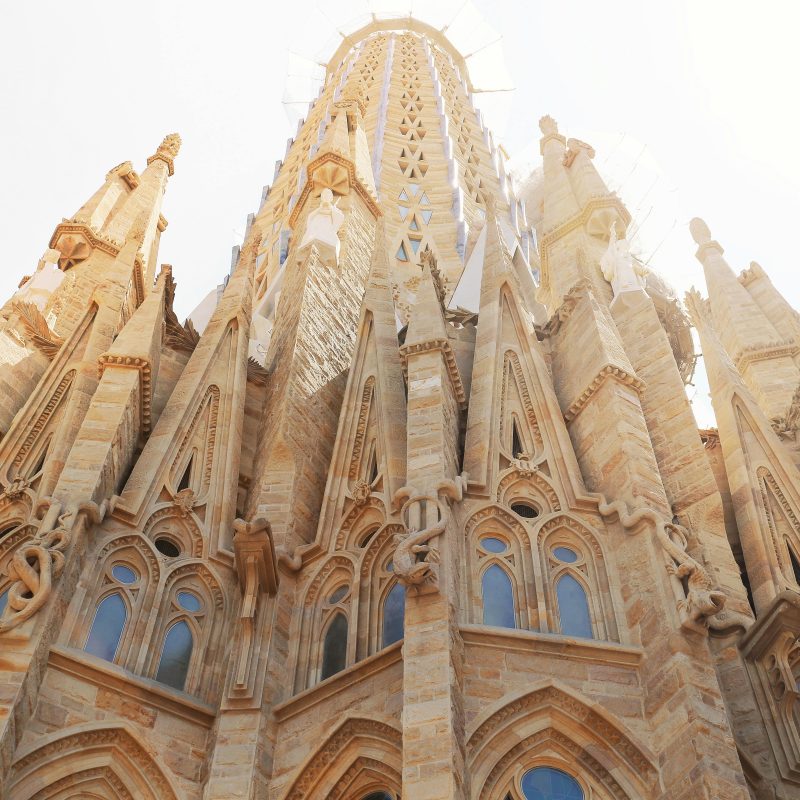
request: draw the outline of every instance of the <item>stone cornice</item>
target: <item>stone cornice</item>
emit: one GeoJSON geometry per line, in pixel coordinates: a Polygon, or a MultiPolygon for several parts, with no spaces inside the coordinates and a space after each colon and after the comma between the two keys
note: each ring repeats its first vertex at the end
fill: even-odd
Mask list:
{"type": "Polygon", "coordinates": [[[408,356],[416,354],[440,350],[446,363],[448,374],[451,380],[459,407],[464,408],[467,402],[465,391],[454,353],[448,339],[435,339],[425,342],[401,346],[400,351],[404,374],[407,380],[408,370],[408,356]]]}
{"type": "Polygon", "coordinates": [[[168,174],[170,177],[174,175],[174,157],[160,150],[148,158],[146,163],[149,166],[156,161],[161,161],[167,165],[168,170],[168,174]]]}
{"type": "Polygon", "coordinates": [[[605,365],[579,396],[569,407],[564,414],[564,418],[567,423],[571,422],[583,409],[592,397],[608,379],[612,379],[633,389],[639,394],[645,387],[644,382],[636,376],[619,367],[611,365],[605,365]]]}
{"type": "Polygon", "coordinates": [[[217,716],[214,708],[184,693],[180,693],[152,680],[135,675],[116,665],[78,650],[60,645],[53,645],[49,655],[49,665],[58,671],[133,700],[138,705],[147,705],[210,730],[217,716]]]}
{"type": "Polygon", "coordinates": [[[71,220],[64,219],[56,228],[49,242],[49,247],[55,249],[58,241],[61,236],[65,234],[80,234],[87,240],[92,247],[115,257],[117,256],[121,248],[120,244],[111,240],[100,236],[87,224],[71,220]]]}
{"type": "Polygon", "coordinates": [[[465,645],[471,645],[499,649],[505,652],[515,650],[527,653],[547,654],[560,658],[633,667],[639,666],[644,657],[644,651],[641,647],[621,644],[614,642],[586,639],[519,629],[502,629],[476,624],[461,624],[459,628],[465,645]]]}
{"type": "Polygon", "coordinates": [[[593,214],[602,209],[615,209],[619,214],[625,226],[629,224],[631,218],[630,214],[619,197],[614,194],[609,194],[591,198],[580,212],[571,218],[543,234],[539,243],[539,248],[541,271],[543,277],[547,274],[549,267],[549,249],[552,244],[575,229],[586,226],[593,214]]]}
{"type": "Polygon", "coordinates": [[[739,642],[739,647],[746,658],[758,658],[764,654],[781,631],[785,629],[790,631],[796,636],[800,619],[800,593],[788,590],[777,595],[770,606],[759,614],[758,618],[742,637],[739,642]]]}
{"type": "Polygon", "coordinates": [[[760,361],[783,357],[794,357],[800,350],[796,340],[792,337],[785,339],[763,344],[754,345],[746,348],[735,356],[735,364],[740,373],[747,367],[753,363],[760,361]]]}
{"type": "Polygon", "coordinates": [[[126,369],[138,370],[140,374],[139,386],[140,398],[142,433],[146,434],[150,432],[151,423],[152,377],[152,367],[150,361],[140,357],[110,354],[106,353],[98,358],[98,380],[102,378],[107,367],[120,367],[126,369]]]}
{"type": "Polygon", "coordinates": [[[314,180],[314,173],[322,166],[329,163],[336,164],[346,171],[348,179],[349,188],[355,189],[356,193],[361,197],[376,219],[383,215],[376,200],[367,189],[356,173],[354,163],[349,159],[337,153],[331,152],[325,152],[307,166],[307,179],[302,191],[289,216],[288,223],[293,230],[296,226],[298,218],[305,204],[315,187],[314,180]]]}
{"type": "Polygon", "coordinates": [[[389,668],[393,665],[402,662],[402,639],[392,645],[362,660],[320,683],[273,707],[273,712],[277,720],[281,722],[341,693],[364,680],[389,668]]]}

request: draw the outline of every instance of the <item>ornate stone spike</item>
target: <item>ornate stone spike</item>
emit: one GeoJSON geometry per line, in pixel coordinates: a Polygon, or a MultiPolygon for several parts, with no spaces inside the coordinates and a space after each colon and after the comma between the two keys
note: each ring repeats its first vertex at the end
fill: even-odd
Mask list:
{"type": "Polygon", "coordinates": [[[155,161],[160,160],[167,164],[170,176],[174,174],[174,159],[178,154],[181,144],[181,137],[176,133],[166,135],[159,146],[155,154],[148,158],[147,163],[149,165],[155,161]]]}

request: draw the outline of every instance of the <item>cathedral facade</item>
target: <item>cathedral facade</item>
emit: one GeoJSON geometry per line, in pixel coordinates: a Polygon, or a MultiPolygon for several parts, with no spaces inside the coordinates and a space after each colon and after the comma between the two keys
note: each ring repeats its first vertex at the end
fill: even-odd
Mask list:
{"type": "Polygon", "coordinates": [[[683,303],[628,250],[631,215],[596,170],[592,146],[564,136],[550,117],[540,119],[543,169],[516,184],[475,106],[465,60],[441,32],[408,17],[401,24],[377,20],[346,37],[328,65],[326,81],[265,190],[223,287],[182,325],[172,308],[176,288],[169,265],[157,265],[162,201],[181,143],[168,135],[140,173],[128,161],[116,167],[76,214],[57,225],[42,260],[0,313],[0,797],[10,800],[400,800],[789,800],[800,796],[800,400],[800,319],[756,263],[737,276],[701,219],[690,223],[710,297],[691,292],[683,303]],[[699,335],[719,429],[699,431],[684,390],[694,368],[693,325],[699,335]]]}

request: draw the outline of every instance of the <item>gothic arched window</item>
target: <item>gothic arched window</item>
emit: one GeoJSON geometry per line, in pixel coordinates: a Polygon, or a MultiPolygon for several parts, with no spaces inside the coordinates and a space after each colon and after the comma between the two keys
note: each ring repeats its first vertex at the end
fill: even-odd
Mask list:
{"type": "Polygon", "coordinates": [[[569,573],[565,573],[556,580],[556,589],[561,633],[565,635],[587,638],[594,638],[590,611],[586,591],[579,581],[569,573]]]}
{"type": "Polygon", "coordinates": [[[155,677],[156,681],[182,691],[185,686],[194,646],[194,638],[188,624],[185,620],[180,620],[169,629],[165,637],[157,671],[155,677]]]}
{"type": "Polygon", "coordinates": [[[102,659],[113,662],[117,653],[122,635],[128,620],[128,608],[120,592],[115,592],[105,597],[98,605],[84,648],[85,651],[102,659]]]}
{"type": "Polygon", "coordinates": [[[386,596],[383,606],[382,641],[382,646],[386,647],[403,638],[404,632],[405,589],[398,581],[392,588],[386,596]]]}
{"type": "Polygon", "coordinates": [[[347,657],[348,623],[344,613],[338,612],[334,616],[327,629],[324,637],[321,676],[322,681],[339,672],[345,668],[347,657]]]}
{"type": "Polygon", "coordinates": [[[0,617],[2,617],[8,602],[8,589],[0,593],[0,617]]]}
{"type": "Polygon", "coordinates": [[[364,797],[362,800],[393,800],[393,796],[383,791],[378,791],[376,792],[372,792],[364,797]]]}
{"type": "Polygon", "coordinates": [[[584,800],[585,796],[581,787],[575,779],[563,771],[550,767],[537,767],[526,772],[523,776],[521,782],[522,795],[527,800],[584,800]]]}
{"type": "MultiPolygon", "coordinates": [[[[511,628],[516,628],[516,617],[512,582],[505,570],[497,564],[491,564],[482,576],[483,624],[493,626],[511,628]]],[[[484,539],[484,548],[486,541],[492,541],[484,539]]]]}
{"type": "Polygon", "coordinates": [[[538,542],[542,565],[546,579],[544,599],[547,607],[545,621],[548,631],[578,638],[618,641],[618,631],[614,605],[616,600],[607,571],[603,550],[595,533],[579,520],[566,515],[546,521],[539,529],[538,542]]]}

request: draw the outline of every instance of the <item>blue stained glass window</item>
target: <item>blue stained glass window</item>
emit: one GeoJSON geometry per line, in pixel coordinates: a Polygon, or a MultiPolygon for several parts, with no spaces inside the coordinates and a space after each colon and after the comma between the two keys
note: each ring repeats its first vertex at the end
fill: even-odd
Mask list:
{"type": "Polygon", "coordinates": [[[118,564],[112,567],[112,574],[114,578],[122,583],[127,584],[135,583],[138,577],[132,569],[124,565],[118,564]]]}
{"type": "Polygon", "coordinates": [[[348,591],[347,585],[342,585],[333,592],[329,598],[329,603],[335,604],[342,600],[347,595],[348,591]]]}
{"type": "Polygon", "coordinates": [[[521,783],[523,794],[526,800],[584,800],[584,793],[576,780],[560,770],[549,767],[541,767],[530,770],[524,774],[521,783]]]}
{"type": "Polygon", "coordinates": [[[108,661],[114,660],[127,619],[127,609],[125,603],[120,594],[114,593],[105,598],[98,606],[95,615],[85,646],[85,651],[108,661]]]}
{"type": "Polygon", "coordinates": [[[483,537],[480,541],[481,546],[486,550],[492,553],[504,553],[508,548],[507,544],[501,540],[495,537],[483,537]]]}
{"type": "Polygon", "coordinates": [[[348,625],[346,617],[338,612],[328,627],[324,637],[321,680],[324,680],[344,669],[346,665],[347,649],[348,625]]]}
{"type": "Polygon", "coordinates": [[[386,597],[384,602],[383,619],[382,646],[385,647],[403,638],[404,630],[405,590],[401,584],[396,583],[386,597]]]}
{"type": "Polygon", "coordinates": [[[0,595],[0,617],[4,613],[8,600],[8,589],[0,595]]]}
{"type": "Polygon", "coordinates": [[[565,635],[587,638],[593,638],[590,612],[586,593],[582,585],[572,575],[566,574],[557,580],[556,588],[559,610],[561,632],[565,635]]]}
{"type": "Polygon", "coordinates": [[[159,664],[155,679],[164,684],[179,690],[184,689],[193,650],[193,636],[188,624],[183,619],[172,626],[166,634],[159,664]]]}
{"type": "Polygon", "coordinates": [[[566,547],[561,546],[554,548],[553,553],[558,560],[567,563],[574,563],[577,559],[577,554],[572,550],[566,547]]]}
{"type": "Polygon", "coordinates": [[[202,607],[202,603],[198,597],[192,593],[183,591],[177,593],[177,600],[179,605],[185,610],[192,612],[200,611],[202,607]]]}
{"type": "Polygon", "coordinates": [[[506,572],[498,564],[493,564],[485,571],[482,580],[483,614],[483,624],[493,626],[511,628],[516,628],[516,620],[513,591],[511,580],[506,572]]]}

